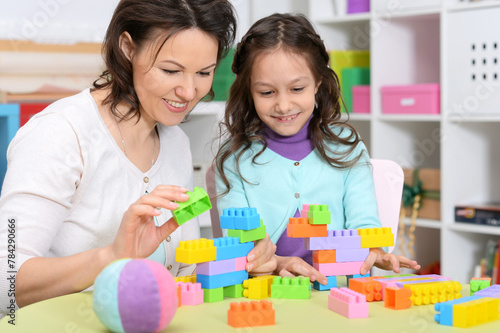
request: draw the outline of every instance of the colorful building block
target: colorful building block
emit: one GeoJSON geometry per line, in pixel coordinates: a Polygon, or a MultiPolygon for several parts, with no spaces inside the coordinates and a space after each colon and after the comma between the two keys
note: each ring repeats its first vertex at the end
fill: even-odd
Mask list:
{"type": "Polygon", "coordinates": [[[357,292],[366,296],[366,302],[378,301],[382,301],[382,287],[379,282],[372,279],[359,278],[357,279],[350,279],[348,283],[349,289],[353,290],[357,292]]]}
{"type": "Polygon", "coordinates": [[[223,301],[224,297],[224,289],[225,288],[221,287],[219,288],[207,289],[203,289],[204,295],[204,302],[207,303],[212,303],[216,302],[223,301]]]}
{"type": "Polygon", "coordinates": [[[404,288],[410,289],[412,292],[411,300],[413,305],[422,305],[433,304],[448,301],[462,297],[460,293],[462,286],[458,282],[449,280],[451,281],[437,282],[424,283],[414,284],[408,284],[404,285],[404,288]]]}
{"type": "Polygon", "coordinates": [[[216,260],[217,249],[214,245],[214,241],[210,239],[210,240],[202,238],[200,239],[184,241],[180,241],[177,249],[176,250],[176,261],[181,263],[190,264],[200,263],[205,262],[212,261],[216,260]]]}
{"type": "Polygon", "coordinates": [[[308,218],[295,218],[291,217],[293,218],[289,218],[289,222],[287,226],[287,237],[298,238],[317,237],[326,237],[328,233],[327,230],[327,225],[315,225],[309,224],[308,218]]]}
{"type": "Polygon", "coordinates": [[[233,237],[238,237],[240,242],[240,243],[244,243],[258,240],[262,239],[266,237],[266,228],[261,219],[260,223],[260,227],[250,230],[243,230],[229,229],[228,232],[228,236],[233,237]]]}
{"type": "Polygon", "coordinates": [[[272,275],[264,275],[243,281],[243,286],[245,289],[243,292],[243,296],[252,299],[262,299],[266,298],[271,297],[271,287],[273,280],[276,276],[272,275]]]}
{"type": "Polygon", "coordinates": [[[174,281],[177,282],[187,282],[196,283],[196,274],[191,275],[187,276],[174,277],[174,281]]]}
{"type": "Polygon", "coordinates": [[[397,281],[396,284],[397,287],[402,288],[406,285],[417,284],[422,283],[441,282],[451,281],[449,279],[445,278],[441,278],[439,279],[432,279],[418,280],[410,281],[406,280],[404,281],[397,281]]]}
{"type": "Polygon", "coordinates": [[[222,237],[213,239],[214,245],[217,249],[216,260],[223,260],[241,257],[246,257],[250,251],[255,247],[253,242],[240,243],[239,237],[222,237]]]}
{"type": "Polygon", "coordinates": [[[392,233],[391,228],[366,228],[364,229],[357,229],[359,234],[361,238],[361,248],[370,248],[385,247],[394,246],[394,236],[392,233]]]}
{"type": "Polygon", "coordinates": [[[328,205],[310,205],[307,214],[308,219],[310,224],[317,225],[327,225],[331,223],[331,214],[329,210],[328,209],[328,205]]]}
{"type": "Polygon", "coordinates": [[[235,303],[231,303],[228,312],[228,324],[233,327],[237,328],[246,327],[251,327],[271,325],[275,325],[275,311],[272,306],[271,302],[264,300],[259,302],[258,301],[235,303]]]}
{"type": "Polygon", "coordinates": [[[243,284],[238,284],[230,286],[224,287],[223,288],[223,293],[224,297],[237,298],[243,297],[243,293],[244,287],[243,289],[243,284]]]}
{"type": "MultiPolygon", "coordinates": [[[[496,298],[500,299],[500,286],[498,283],[487,288],[477,291],[474,295],[486,297],[496,298]]],[[[499,310],[500,312],[500,308],[499,306],[499,310]]]]}
{"type": "Polygon", "coordinates": [[[453,305],[453,326],[456,327],[466,328],[489,322],[497,320],[500,318],[498,310],[499,306],[499,299],[495,298],[484,297],[471,301],[453,305]]]}
{"type": "Polygon", "coordinates": [[[491,278],[479,278],[473,277],[470,282],[470,295],[473,296],[475,292],[476,292],[489,287],[491,286],[491,278]]]}
{"type": "Polygon", "coordinates": [[[175,283],[180,287],[181,295],[181,305],[190,305],[192,306],[204,303],[204,292],[201,287],[200,283],[182,282],[175,283]]]}
{"type": "Polygon", "coordinates": [[[481,298],[480,296],[468,296],[470,297],[465,297],[458,299],[453,300],[439,303],[435,304],[434,307],[436,311],[441,312],[433,316],[436,322],[442,325],[453,326],[453,306],[460,303],[469,302],[481,298]]]}
{"type": "Polygon", "coordinates": [[[260,216],[257,212],[256,208],[244,207],[246,208],[234,208],[224,209],[222,214],[220,218],[220,224],[221,228],[226,229],[249,230],[255,229],[260,227],[260,216]]]}
{"type": "Polygon", "coordinates": [[[307,214],[310,205],[308,204],[303,204],[302,211],[301,209],[300,216],[302,218],[306,218],[308,217],[307,214]]]}
{"type": "Polygon", "coordinates": [[[327,285],[323,285],[321,284],[317,281],[313,281],[313,288],[320,291],[329,290],[332,288],[337,288],[337,276],[326,276],[326,277],[328,281],[327,285]]]}
{"type": "Polygon", "coordinates": [[[314,250],[313,253],[313,262],[316,263],[335,263],[336,261],[336,250],[314,250]]]}
{"type": "Polygon", "coordinates": [[[412,303],[410,299],[411,295],[412,295],[411,290],[404,288],[393,287],[385,288],[384,295],[384,303],[385,307],[391,309],[395,310],[406,309],[411,307],[412,303]]]}
{"type": "Polygon", "coordinates": [[[288,277],[281,277],[279,276],[274,278],[271,287],[271,298],[290,299],[309,299],[311,295],[311,286],[310,279],[307,277],[300,276],[292,278],[288,277]]]}
{"type": "Polygon", "coordinates": [[[346,275],[346,281],[347,285],[349,285],[349,281],[352,279],[366,278],[370,278],[370,272],[367,273],[363,275],[359,274],[354,274],[346,275]]]}
{"type": "Polygon", "coordinates": [[[317,270],[322,274],[326,276],[350,275],[351,275],[360,273],[361,267],[364,262],[362,261],[358,261],[356,262],[330,263],[319,264],[317,263],[313,263],[313,267],[317,270]]]}
{"type": "MultiPolygon", "coordinates": [[[[196,265],[196,273],[204,275],[214,275],[227,273],[237,271],[236,266],[236,258],[232,258],[234,259],[230,259],[200,263],[196,265]]],[[[243,271],[244,269],[238,269],[243,271]]]]}
{"type": "Polygon", "coordinates": [[[235,271],[245,270],[247,265],[248,261],[246,256],[243,257],[235,258],[235,267],[236,265],[235,271]]]}
{"type": "Polygon", "coordinates": [[[328,308],[333,311],[345,317],[350,318],[367,318],[369,314],[368,304],[365,296],[355,291],[351,290],[347,288],[332,288],[328,297],[328,308]]]}
{"type": "Polygon", "coordinates": [[[210,200],[205,190],[199,187],[195,187],[192,192],[188,191],[189,199],[185,202],[177,202],[179,206],[178,208],[172,211],[173,218],[179,226],[208,210],[212,208],[210,200]]]}
{"type": "Polygon", "coordinates": [[[335,250],[336,252],[336,262],[345,262],[362,261],[366,260],[367,257],[369,253],[369,249],[367,248],[362,248],[358,249],[339,249],[335,250]]]}
{"type": "Polygon", "coordinates": [[[358,233],[357,229],[350,229],[346,230],[328,230],[326,237],[322,237],[304,238],[304,248],[308,250],[326,250],[349,249],[357,249],[361,248],[361,239],[358,233]]]}
{"type": "Polygon", "coordinates": [[[248,271],[236,271],[222,274],[214,275],[207,275],[197,274],[197,282],[201,283],[202,289],[212,289],[224,287],[243,283],[244,280],[248,279],[248,271]]]}

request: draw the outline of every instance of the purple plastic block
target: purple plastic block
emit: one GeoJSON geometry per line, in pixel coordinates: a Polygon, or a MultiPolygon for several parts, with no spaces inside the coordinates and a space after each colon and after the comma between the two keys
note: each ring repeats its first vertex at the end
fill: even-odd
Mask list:
{"type": "Polygon", "coordinates": [[[356,229],[350,229],[346,230],[328,230],[328,237],[318,237],[304,238],[304,248],[308,250],[326,250],[349,249],[361,249],[361,239],[356,229]]]}
{"type": "Polygon", "coordinates": [[[236,271],[236,259],[225,259],[227,260],[212,261],[208,262],[200,263],[196,265],[196,274],[211,275],[222,274],[236,271]]]}
{"type": "Polygon", "coordinates": [[[500,284],[496,284],[478,291],[474,293],[474,295],[483,296],[487,297],[500,298],[500,284]]]}
{"type": "Polygon", "coordinates": [[[397,287],[402,288],[405,286],[403,285],[420,284],[424,283],[441,282],[450,281],[450,280],[445,278],[441,278],[439,279],[420,280],[416,281],[397,281],[396,284],[397,287]]]}
{"type": "Polygon", "coordinates": [[[369,12],[370,10],[370,0],[348,0],[347,8],[347,12],[348,14],[359,13],[369,12]]]}
{"type": "Polygon", "coordinates": [[[345,262],[360,261],[364,261],[367,257],[369,253],[369,249],[368,248],[364,248],[362,249],[337,249],[336,252],[336,262],[345,262]]]}
{"type": "MultiPolygon", "coordinates": [[[[439,279],[452,280],[449,278],[445,277],[435,274],[430,274],[428,275],[420,275],[406,276],[389,278],[385,278],[375,279],[377,281],[383,282],[398,281],[413,279],[421,279],[425,278],[432,279],[439,279]]],[[[426,280],[421,280],[424,281],[428,281],[426,280]]]]}

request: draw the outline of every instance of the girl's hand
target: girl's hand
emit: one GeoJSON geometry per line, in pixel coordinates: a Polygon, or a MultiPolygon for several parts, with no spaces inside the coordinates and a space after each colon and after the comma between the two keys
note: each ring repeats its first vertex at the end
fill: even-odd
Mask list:
{"type": "Polygon", "coordinates": [[[371,248],[368,256],[362,266],[360,274],[363,275],[367,273],[373,265],[381,269],[388,270],[392,270],[396,273],[400,273],[400,268],[407,268],[417,270],[421,267],[415,260],[411,260],[403,256],[386,253],[382,248],[371,248]]]}
{"type": "Polygon", "coordinates": [[[268,234],[266,234],[266,238],[256,241],[255,246],[247,255],[247,262],[246,270],[254,276],[259,275],[264,275],[271,274],[276,269],[277,265],[275,255],[276,249],[276,245],[272,243],[268,234]]]}
{"type": "Polygon", "coordinates": [[[296,257],[276,256],[278,266],[276,270],[276,274],[285,277],[294,277],[300,275],[307,277],[309,277],[311,282],[317,281],[323,285],[327,285],[328,281],[325,276],[318,271],[302,259],[303,258],[296,257]]]}
{"type": "Polygon", "coordinates": [[[184,202],[188,200],[187,189],[178,186],[170,185],[159,185],[149,194],[144,195],[131,205],[124,214],[114,242],[108,247],[114,259],[129,258],[145,258],[149,256],[156,250],[163,240],[176,230],[178,226],[173,217],[159,227],[154,224],[154,217],[161,215],[161,212],[155,208],[164,208],[170,210],[175,210],[179,205],[173,201],[184,202]]]}

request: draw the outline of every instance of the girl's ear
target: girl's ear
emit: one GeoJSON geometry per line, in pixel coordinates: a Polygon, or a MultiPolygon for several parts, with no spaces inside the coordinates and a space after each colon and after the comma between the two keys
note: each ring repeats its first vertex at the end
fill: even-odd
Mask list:
{"type": "Polygon", "coordinates": [[[321,85],[322,81],[321,79],[316,85],[315,88],[315,95],[317,93],[320,85],[321,85]]]}
{"type": "Polygon", "coordinates": [[[120,35],[119,40],[119,46],[121,50],[125,56],[129,61],[131,61],[134,54],[135,46],[135,45],[129,33],[125,31],[120,35]]]}

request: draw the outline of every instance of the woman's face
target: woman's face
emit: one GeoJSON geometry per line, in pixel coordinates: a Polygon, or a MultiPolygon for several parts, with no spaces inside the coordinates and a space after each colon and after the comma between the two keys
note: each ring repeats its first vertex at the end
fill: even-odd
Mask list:
{"type": "Polygon", "coordinates": [[[161,48],[155,61],[151,64],[158,49],[158,44],[164,40],[166,32],[158,37],[151,44],[146,44],[135,53],[132,52],[133,78],[134,86],[140,102],[140,111],[142,116],[149,121],[159,122],[167,126],[173,126],[179,124],[190,110],[210,91],[217,59],[218,43],[215,38],[194,27],[193,29],[183,30],[172,35],[161,48]]]}

